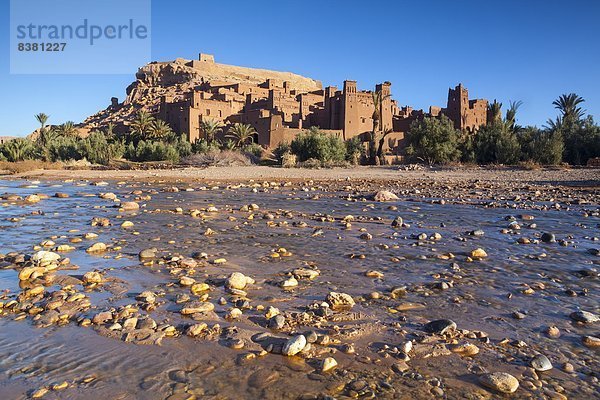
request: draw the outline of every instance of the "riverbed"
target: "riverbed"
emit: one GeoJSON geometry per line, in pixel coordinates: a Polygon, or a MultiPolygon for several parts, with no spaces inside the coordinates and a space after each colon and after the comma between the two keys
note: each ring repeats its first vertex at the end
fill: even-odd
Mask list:
{"type": "Polygon", "coordinates": [[[502,398],[503,390],[484,383],[487,375],[503,371],[519,381],[514,398],[593,398],[599,396],[598,321],[577,317],[582,310],[597,318],[599,312],[600,212],[596,194],[584,193],[585,201],[575,201],[566,193],[507,193],[503,196],[472,188],[470,198],[447,187],[426,196],[419,190],[392,189],[400,198],[383,201],[372,200],[374,191],[349,180],[324,183],[279,180],[241,183],[41,181],[1,181],[0,230],[2,310],[0,321],[0,398],[19,398],[209,399],[432,398],[502,398]],[[532,359],[543,354],[551,366],[535,367],[532,359]],[[18,279],[24,268],[41,268],[27,279],[18,279]],[[303,339],[306,343],[293,355],[286,351],[303,339]],[[432,320],[447,329],[432,329],[432,320]]]}

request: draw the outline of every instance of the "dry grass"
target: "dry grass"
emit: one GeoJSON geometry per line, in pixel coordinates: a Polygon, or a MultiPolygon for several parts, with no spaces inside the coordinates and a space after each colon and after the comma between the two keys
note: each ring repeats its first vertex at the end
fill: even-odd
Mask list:
{"type": "Polygon", "coordinates": [[[518,167],[522,169],[530,171],[537,170],[541,169],[541,165],[531,160],[526,160],[528,161],[522,161],[518,163],[518,167]]]}
{"type": "Polygon", "coordinates": [[[62,170],[64,166],[62,163],[54,162],[48,162],[37,160],[25,160],[27,161],[14,162],[0,161],[0,170],[10,171],[8,172],[15,174],[37,170],[41,169],[52,170],[62,170]]]}
{"type": "Polygon", "coordinates": [[[182,165],[199,167],[218,166],[245,166],[252,165],[252,162],[248,156],[239,152],[235,151],[223,150],[225,151],[211,151],[206,153],[194,154],[185,158],[181,162],[182,165]]]}
{"type": "Polygon", "coordinates": [[[297,157],[294,153],[287,152],[282,155],[281,159],[281,163],[284,168],[292,168],[296,167],[297,163],[297,157]]]}
{"type": "Polygon", "coordinates": [[[312,158],[302,162],[295,163],[297,168],[315,169],[319,169],[323,168],[325,169],[340,168],[352,168],[352,163],[345,161],[328,161],[324,162],[317,159],[312,158]]]}

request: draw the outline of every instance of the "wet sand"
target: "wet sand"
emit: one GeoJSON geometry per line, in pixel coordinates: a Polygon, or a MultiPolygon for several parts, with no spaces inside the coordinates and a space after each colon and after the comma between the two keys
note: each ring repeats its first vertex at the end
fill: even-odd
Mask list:
{"type": "Polygon", "coordinates": [[[21,197],[5,196],[0,209],[3,259],[0,280],[2,312],[0,319],[0,392],[3,398],[27,398],[35,394],[48,398],[248,399],[391,398],[595,398],[598,392],[598,348],[593,338],[598,336],[599,289],[600,209],[596,171],[406,171],[390,169],[325,170],[311,171],[311,183],[303,170],[267,169],[289,175],[261,179],[262,166],[247,170],[138,171],[104,172],[45,172],[41,182],[18,180],[4,181],[1,191],[21,197]],[[502,395],[507,386],[490,387],[490,373],[507,372],[519,382],[515,393],[502,395]],[[385,202],[373,201],[371,194],[382,189],[392,190],[400,198],[385,202]],[[120,202],[136,202],[140,209],[120,210],[110,191],[120,202]],[[36,261],[42,249],[59,255],[57,260],[36,261]],[[37,274],[18,280],[24,269],[45,264],[37,274]],[[43,194],[38,202],[26,203],[26,195],[43,194]],[[331,358],[338,364],[325,372],[322,365],[331,358]],[[85,252],[95,243],[100,252],[85,252]],[[74,247],[68,251],[58,251],[60,245],[74,247]]]}

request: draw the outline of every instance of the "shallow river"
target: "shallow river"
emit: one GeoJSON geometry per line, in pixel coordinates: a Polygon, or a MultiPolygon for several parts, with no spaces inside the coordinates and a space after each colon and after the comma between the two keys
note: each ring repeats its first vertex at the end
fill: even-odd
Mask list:
{"type": "MultiPolygon", "coordinates": [[[[44,250],[68,243],[76,249],[58,254],[71,260],[51,274],[76,278],[45,285],[46,294],[66,286],[86,295],[92,305],[62,324],[39,326],[33,312],[3,310],[0,320],[0,399],[27,398],[42,387],[50,389],[42,398],[112,399],[261,398],[405,398],[493,398],[502,396],[480,385],[478,376],[486,372],[504,371],[516,376],[521,384],[514,398],[598,398],[598,347],[583,346],[583,335],[599,336],[600,323],[578,324],[568,316],[578,310],[600,313],[599,257],[589,251],[600,248],[600,222],[597,205],[551,210],[489,208],[474,204],[441,204],[429,201],[372,202],[336,189],[295,185],[253,190],[251,186],[206,188],[198,184],[180,185],[178,193],[167,190],[171,184],[111,184],[97,187],[88,183],[1,181],[0,192],[25,196],[35,193],[50,196],[30,205],[19,199],[2,200],[0,208],[0,253],[34,254],[45,239],[55,242],[44,250]],[[127,305],[135,306],[139,316],[148,314],[158,325],[175,327],[156,344],[132,343],[98,328],[102,324],[83,325],[82,319],[127,305]],[[311,350],[290,358],[269,350],[252,339],[264,332],[283,339],[310,331],[331,337],[331,344],[313,344],[311,350]],[[452,338],[425,334],[423,325],[435,319],[452,319],[463,332],[457,340],[476,344],[480,353],[469,357],[446,350],[452,338]],[[179,283],[183,274],[210,285],[207,300],[215,305],[214,312],[188,317],[179,312],[191,290],[179,283]],[[300,317],[310,305],[323,303],[331,291],[347,293],[357,302],[350,312],[318,321],[300,317]],[[226,290],[222,281],[235,271],[255,279],[247,288],[247,304],[236,300],[246,297],[226,290]],[[185,334],[187,326],[202,321],[222,328],[214,337],[194,338],[185,334]],[[286,290],[279,285],[298,267],[320,272],[316,279],[298,279],[298,285],[286,290]],[[269,305],[278,308],[289,321],[281,330],[269,329],[264,314],[269,305]],[[199,252],[207,253],[190,272],[175,266],[172,256],[190,257],[199,252]],[[98,197],[108,191],[124,201],[137,201],[142,207],[137,211],[119,211],[114,201],[98,197]],[[554,367],[549,371],[534,373],[529,367],[530,358],[539,353],[546,355],[554,367]],[[80,279],[87,271],[101,271],[105,282],[94,287],[82,286],[80,279]],[[144,310],[136,296],[147,289],[158,295],[157,306],[144,310]],[[159,249],[154,263],[139,261],[138,252],[151,247],[159,249]],[[333,356],[339,365],[333,371],[319,372],[320,361],[333,356]],[[99,241],[109,246],[106,252],[88,253],[85,249],[99,241]],[[486,250],[487,258],[470,260],[468,255],[477,247],[486,250]],[[92,217],[109,218],[111,226],[91,226],[92,217]],[[414,344],[407,357],[396,348],[409,340],[414,344]],[[236,305],[244,313],[234,320],[225,316],[236,305]],[[543,232],[555,234],[556,242],[540,242],[543,232]],[[394,229],[390,224],[399,215],[406,226],[394,229]],[[409,369],[401,372],[393,365],[404,359],[409,369]],[[547,334],[548,326],[559,328],[560,338],[547,334]],[[256,211],[240,210],[251,203],[260,206],[256,211]],[[67,381],[67,388],[53,391],[52,386],[67,381]],[[126,219],[135,225],[124,230],[120,225],[126,219]],[[190,216],[191,209],[199,209],[201,216],[190,216]],[[518,243],[519,238],[528,238],[531,244],[518,243]],[[92,231],[97,238],[82,238],[92,231]],[[69,198],[53,197],[59,191],[69,198]],[[484,235],[468,234],[481,229],[484,235]]],[[[7,259],[0,270],[1,303],[6,304],[29,287],[18,279],[19,268],[7,259]]]]}

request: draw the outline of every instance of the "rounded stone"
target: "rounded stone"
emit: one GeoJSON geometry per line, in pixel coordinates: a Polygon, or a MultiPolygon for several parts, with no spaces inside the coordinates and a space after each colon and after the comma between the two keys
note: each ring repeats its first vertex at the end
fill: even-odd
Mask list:
{"type": "Polygon", "coordinates": [[[236,319],[240,318],[243,314],[243,312],[238,308],[231,308],[233,309],[229,310],[226,317],[229,319],[236,319]]]}
{"type": "Polygon", "coordinates": [[[595,348],[600,347],[600,338],[593,336],[587,335],[582,337],[582,342],[584,346],[591,348],[595,348]]]}
{"type": "Polygon", "coordinates": [[[245,275],[239,272],[233,272],[229,277],[226,282],[226,286],[231,289],[235,289],[242,290],[246,287],[247,283],[247,279],[245,275]]]}
{"type": "Polygon", "coordinates": [[[380,191],[379,191],[373,195],[373,199],[378,202],[382,202],[389,201],[398,200],[398,197],[393,193],[389,191],[384,190],[380,191]]]}
{"type": "Polygon", "coordinates": [[[56,261],[60,259],[60,255],[56,253],[48,251],[43,251],[43,250],[35,253],[32,257],[32,261],[42,264],[50,263],[56,261]]]}
{"type": "Polygon", "coordinates": [[[132,211],[139,210],[140,207],[138,203],[133,201],[131,202],[123,202],[120,204],[120,208],[126,211],[132,211]]]}
{"type": "Polygon", "coordinates": [[[383,278],[384,276],[385,275],[381,272],[376,270],[369,270],[365,272],[365,276],[371,278],[383,278]]]}
{"type": "Polygon", "coordinates": [[[550,361],[546,356],[542,354],[538,354],[531,359],[530,364],[536,371],[547,371],[552,369],[553,367],[550,361]]]}
{"type": "Polygon", "coordinates": [[[354,299],[349,295],[344,293],[330,292],[327,297],[327,301],[333,309],[348,309],[352,308],[355,304],[354,299]]]}
{"type": "Polygon", "coordinates": [[[286,342],[282,350],[282,354],[288,356],[292,356],[297,354],[304,349],[307,343],[306,339],[304,335],[297,335],[286,342]]]}
{"type": "Polygon", "coordinates": [[[508,394],[513,393],[518,389],[519,385],[519,381],[513,376],[507,373],[501,372],[495,372],[482,375],[479,379],[479,382],[485,387],[496,391],[502,393],[508,394]]]}
{"type": "Polygon", "coordinates": [[[140,252],[138,255],[140,259],[151,259],[156,257],[157,248],[149,248],[141,251],[140,252]]]}
{"type": "Polygon", "coordinates": [[[289,278],[282,282],[281,287],[286,288],[290,288],[298,286],[298,282],[296,278],[292,277],[289,278]]]}
{"type": "Polygon", "coordinates": [[[557,242],[556,241],[555,235],[551,233],[546,232],[542,234],[541,237],[542,242],[549,243],[557,242]]]}
{"type": "Polygon", "coordinates": [[[600,321],[600,317],[597,316],[597,315],[590,312],[584,311],[577,311],[570,314],[570,317],[574,320],[578,322],[587,323],[595,323],[599,321],[600,321]]]}
{"type": "Polygon", "coordinates": [[[41,201],[41,199],[38,195],[32,194],[33,195],[29,195],[25,198],[25,202],[30,203],[36,203],[40,201],[41,201]]]}
{"type": "Polygon", "coordinates": [[[86,248],[86,252],[91,253],[95,253],[104,252],[108,249],[107,248],[106,244],[101,242],[96,242],[98,243],[95,243],[87,249],[86,248]]]}
{"type": "Polygon", "coordinates": [[[337,366],[338,364],[336,360],[332,357],[326,357],[321,364],[321,372],[326,372],[331,370],[337,366]]]}
{"type": "Polygon", "coordinates": [[[306,338],[308,343],[316,343],[317,339],[318,341],[318,336],[316,332],[314,331],[310,331],[304,334],[306,338]]]}
{"type": "Polygon", "coordinates": [[[96,284],[100,283],[104,280],[103,279],[102,275],[98,272],[94,271],[88,271],[90,272],[86,272],[83,276],[83,282],[89,284],[96,284]]]}
{"type": "Polygon", "coordinates": [[[442,335],[449,331],[457,329],[457,325],[454,321],[447,319],[438,319],[440,320],[435,320],[428,323],[424,327],[426,332],[431,333],[438,334],[442,335]]]}
{"type": "Polygon", "coordinates": [[[283,328],[285,323],[285,317],[282,315],[278,314],[273,317],[269,319],[268,326],[270,329],[279,330],[283,328]]]}
{"type": "Polygon", "coordinates": [[[470,357],[478,354],[480,350],[477,346],[471,343],[460,343],[453,345],[449,346],[450,350],[455,353],[462,355],[460,356],[470,357]]]}
{"type": "Polygon", "coordinates": [[[186,276],[182,276],[179,281],[179,284],[183,286],[191,286],[196,283],[196,280],[193,278],[186,276]]]}
{"type": "Polygon", "coordinates": [[[485,250],[481,248],[478,248],[472,251],[471,250],[470,256],[473,258],[478,258],[478,259],[482,258],[486,258],[488,255],[485,250]]]}

